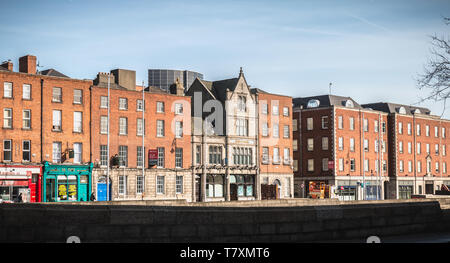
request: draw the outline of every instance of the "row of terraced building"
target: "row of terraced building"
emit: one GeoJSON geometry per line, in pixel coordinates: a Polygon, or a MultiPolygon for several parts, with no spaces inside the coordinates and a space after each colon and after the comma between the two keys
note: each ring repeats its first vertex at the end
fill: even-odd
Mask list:
{"type": "Polygon", "coordinates": [[[35,56],[27,55],[19,59],[18,73],[13,70],[13,63],[8,61],[0,65],[1,144],[0,149],[0,199],[6,202],[15,201],[21,192],[27,202],[52,202],[100,200],[173,200],[182,199],[193,202],[274,199],[299,197],[352,199],[375,199],[408,198],[415,194],[433,194],[443,186],[448,184],[446,144],[449,122],[431,114],[428,109],[388,103],[359,104],[351,98],[329,95],[299,98],[269,93],[249,85],[241,68],[238,77],[216,81],[207,81],[197,77],[188,87],[178,79],[167,89],[136,84],[136,74],[134,70],[116,69],[106,73],[99,72],[93,80],[83,80],[71,78],[54,69],[37,71],[35,56]]]}

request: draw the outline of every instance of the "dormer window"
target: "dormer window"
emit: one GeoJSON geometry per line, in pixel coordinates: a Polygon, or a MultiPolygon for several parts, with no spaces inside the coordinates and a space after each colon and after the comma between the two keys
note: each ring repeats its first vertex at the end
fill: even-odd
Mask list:
{"type": "Polygon", "coordinates": [[[352,108],[354,108],[354,104],[353,101],[349,100],[346,100],[345,105],[345,107],[352,108]]]}
{"type": "Polygon", "coordinates": [[[403,106],[401,107],[400,107],[398,111],[400,115],[401,114],[406,114],[406,110],[403,106]]]}
{"type": "Polygon", "coordinates": [[[309,100],[307,104],[307,108],[314,108],[319,107],[320,103],[320,101],[316,99],[312,99],[310,100],[309,100]]]}
{"type": "Polygon", "coordinates": [[[415,109],[414,112],[414,114],[421,114],[421,111],[419,109],[415,109]]]}

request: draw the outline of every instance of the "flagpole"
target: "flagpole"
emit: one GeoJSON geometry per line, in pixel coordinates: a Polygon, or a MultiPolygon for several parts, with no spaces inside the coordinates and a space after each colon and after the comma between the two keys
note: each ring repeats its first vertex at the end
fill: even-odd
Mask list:
{"type": "Polygon", "coordinates": [[[142,118],[143,122],[142,126],[142,172],[143,184],[142,191],[143,189],[142,198],[142,200],[145,192],[145,148],[144,144],[145,146],[144,140],[145,142],[145,113],[144,115],[145,109],[145,99],[144,86],[144,82],[142,82],[142,118]]]}
{"type": "Polygon", "coordinates": [[[109,73],[108,76],[108,115],[107,134],[107,187],[106,191],[107,195],[106,200],[109,201],[109,186],[110,160],[110,74],[112,73],[109,73]]]}

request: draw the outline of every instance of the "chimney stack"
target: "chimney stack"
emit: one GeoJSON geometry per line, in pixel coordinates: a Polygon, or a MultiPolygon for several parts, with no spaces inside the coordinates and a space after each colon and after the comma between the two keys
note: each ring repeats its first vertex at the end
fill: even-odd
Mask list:
{"type": "Polygon", "coordinates": [[[116,70],[111,70],[111,74],[114,75],[115,79],[115,83],[129,90],[136,90],[136,72],[132,70],[120,69],[114,69],[116,70]]]}
{"type": "Polygon", "coordinates": [[[9,61],[4,61],[0,66],[9,70],[9,71],[13,71],[13,63],[9,61]]]}
{"type": "Polygon", "coordinates": [[[36,57],[32,55],[25,55],[27,56],[20,57],[19,60],[19,72],[31,74],[36,74],[36,57]]]}

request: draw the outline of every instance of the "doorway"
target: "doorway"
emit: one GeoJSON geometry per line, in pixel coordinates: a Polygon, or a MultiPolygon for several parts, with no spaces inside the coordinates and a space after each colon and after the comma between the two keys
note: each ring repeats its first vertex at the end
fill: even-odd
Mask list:
{"type": "Polygon", "coordinates": [[[56,200],[56,179],[47,179],[46,182],[46,201],[49,202],[55,202],[56,200]]]}
{"type": "Polygon", "coordinates": [[[238,200],[238,188],[237,184],[233,183],[234,184],[230,184],[230,199],[231,201],[235,201],[238,200]]]}
{"type": "Polygon", "coordinates": [[[429,183],[427,182],[425,186],[425,194],[434,194],[434,187],[433,183],[429,183]]]}

